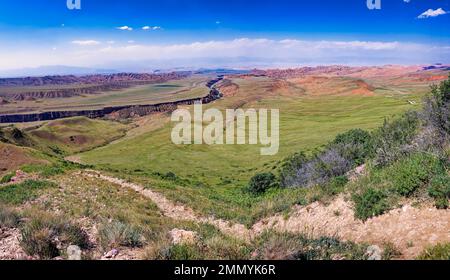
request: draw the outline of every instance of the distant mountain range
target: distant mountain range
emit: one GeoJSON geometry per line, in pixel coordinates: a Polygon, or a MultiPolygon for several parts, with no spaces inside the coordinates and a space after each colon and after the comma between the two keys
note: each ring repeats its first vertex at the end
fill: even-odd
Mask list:
{"type": "MultiPolygon", "coordinates": [[[[245,74],[250,72],[254,69],[306,69],[302,66],[282,67],[255,67],[244,69],[246,68],[213,68],[215,67],[208,68],[191,66],[193,67],[170,67],[170,65],[164,68],[157,68],[153,69],[146,67],[131,66],[125,67],[119,67],[116,69],[107,69],[83,67],[78,67],[57,65],[55,66],[44,66],[33,68],[28,68],[5,70],[0,70],[0,78],[16,78],[33,77],[56,76],[61,76],[72,75],[76,76],[97,75],[106,75],[122,73],[142,73],[155,74],[177,72],[190,72],[198,74],[222,75],[233,74],[245,74]]],[[[450,66],[445,64],[437,63],[433,65],[423,65],[421,70],[450,70],[450,66]]],[[[319,66],[319,68],[323,67],[327,68],[332,66],[319,66]]]]}
{"type": "Polygon", "coordinates": [[[62,66],[56,65],[58,66],[44,66],[33,68],[27,68],[7,70],[0,70],[0,78],[15,78],[32,77],[55,76],[60,76],[73,75],[77,76],[94,75],[102,74],[106,75],[111,74],[115,74],[127,72],[128,73],[148,73],[152,74],[178,72],[191,71],[200,74],[243,74],[249,72],[248,70],[240,70],[224,68],[207,68],[183,67],[162,69],[136,68],[132,68],[128,67],[125,69],[120,68],[120,70],[110,69],[102,69],[83,67],[62,66]]]}
{"type": "Polygon", "coordinates": [[[107,74],[112,74],[119,73],[120,71],[109,69],[100,69],[80,67],[64,66],[57,65],[55,66],[44,66],[33,68],[27,68],[7,70],[0,70],[0,77],[4,78],[25,77],[35,77],[55,75],[84,75],[107,74]]]}

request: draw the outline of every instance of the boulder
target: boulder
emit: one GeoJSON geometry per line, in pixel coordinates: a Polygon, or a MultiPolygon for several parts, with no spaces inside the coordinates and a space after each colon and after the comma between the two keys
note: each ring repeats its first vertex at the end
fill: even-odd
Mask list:
{"type": "Polygon", "coordinates": [[[116,257],[119,253],[120,252],[116,249],[112,249],[111,251],[107,252],[104,256],[105,259],[112,259],[116,257]]]}
{"type": "Polygon", "coordinates": [[[81,255],[82,253],[80,247],[75,245],[71,245],[67,248],[67,252],[68,260],[81,260],[81,255]]]}
{"type": "Polygon", "coordinates": [[[366,255],[368,258],[368,260],[382,260],[382,255],[383,251],[382,250],[379,246],[375,245],[374,245],[367,247],[366,255]]]}

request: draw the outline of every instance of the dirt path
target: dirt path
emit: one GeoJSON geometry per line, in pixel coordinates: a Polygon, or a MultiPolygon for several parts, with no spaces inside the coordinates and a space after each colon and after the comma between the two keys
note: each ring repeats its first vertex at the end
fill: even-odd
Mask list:
{"type": "Polygon", "coordinates": [[[142,186],[132,183],[126,182],[125,180],[103,175],[96,171],[90,170],[82,173],[85,175],[92,178],[97,178],[128,188],[132,189],[153,201],[165,216],[178,220],[184,220],[214,225],[216,227],[225,234],[249,241],[251,237],[251,232],[244,225],[238,224],[234,224],[230,222],[212,217],[203,217],[196,214],[194,212],[191,208],[181,205],[176,204],[170,201],[161,194],[145,188],[142,186]]]}
{"type": "Polygon", "coordinates": [[[307,206],[295,206],[286,220],[285,215],[276,215],[262,220],[255,224],[251,229],[247,229],[244,225],[233,223],[212,217],[203,217],[195,213],[191,208],[173,203],[161,194],[145,188],[139,185],[127,182],[123,180],[101,174],[95,171],[85,171],[84,175],[97,178],[132,189],[150,199],[155,203],[166,216],[179,220],[186,220],[214,225],[225,234],[249,241],[267,230],[271,229],[282,232],[301,233],[316,237],[325,236],[335,236],[341,239],[361,243],[375,244],[382,246],[386,243],[391,243],[403,253],[402,258],[411,259],[419,255],[425,248],[440,243],[450,242],[450,210],[439,210],[431,206],[427,207],[417,208],[407,205],[400,209],[393,210],[383,215],[370,219],[365,222],[355,219],[352,204],[340,196],[327,206],[317,202],[307,206]]]}

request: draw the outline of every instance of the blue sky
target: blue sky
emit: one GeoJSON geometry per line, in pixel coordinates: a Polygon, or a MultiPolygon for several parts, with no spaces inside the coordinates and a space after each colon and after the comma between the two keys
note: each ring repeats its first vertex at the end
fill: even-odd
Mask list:
{"type": "Polygon", "coordinates": [[[128,1],[116,0],[81,0],[82,10],[69,10],[66,6],[66,0],[48,0],[20,1],[0,0],[0,69],[5,69],[45,65],[66,64],[77,66],[126,68],[132,65],[144,64],[157,67],[215,66],[246,67],[257,66],[287,66],[311,64],[376,64],[385,63],[410,64],[440,62],[450,63],[450,5],[448,0],[381,0],[381,10],[368,10],[366,0],[278,1],[261,0],[257,1],[169,0],[128,1]]]}

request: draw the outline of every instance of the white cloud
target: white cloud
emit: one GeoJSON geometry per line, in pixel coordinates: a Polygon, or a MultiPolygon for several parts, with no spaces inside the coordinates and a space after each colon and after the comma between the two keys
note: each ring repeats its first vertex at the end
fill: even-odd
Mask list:
{"type": "Polygon", "coordinates": [[[145,26],[141,28],[143,29],[141,30],[158,30],[163,29],[159,26],[145,26]]]}
{"type": "Polygon", "coordinates": [[[70,43],[82,46],[93,46],[100,45],[101,43],[101,42],[93,40],[75,40],[70,43]]]}
{"type": "Polygon", "coordinates": [[[447,14],[447,12],[441,8],[439,8],[435,10],[431,9],[429,9],[418,16],[419,19],[423,19],[431,17],[436,17],[438,16],[447,14]]]}
{"type": "Polygon", "coordinates": [[[128,43],[130,44],[134,44],[136,42],[133,40],[129,40],[128,43]]]}
{"type": "Polygon", "coordinates": [[[117,27],[117,29],[125,31],[131,31],[134,29],[132,27],[126,26],[120,26],[122,27],[117,27]]]}
{"type": "Polygon", "coordinates": [[[278,40],[263,38],[258,39],[241,38],[232,40],[195,42],[183,44],[145,44],[139,43],[94,45],[85,49],[81,43],[76,46],[60,48],[56,51],[51,52],[47,49],[34,49],[7,51],[0,46],[0,60],[2,64],[0,68],[32,67],[42,65],[72,65],[89,67],[94,66],[109,67],[113,69],[119,68],[123,65],[129,65],[144,64],[148,67],[255,67],[287,65],[291,66],[302,65],[335,64],[356,65],[403,64],[416,64],[441,62],[450,64],[450,46],[444,45],[423,44],[391,41],[387,42],[377,41],[340,41],[320,40],[316,41],[292,39],[278,40]]]}

